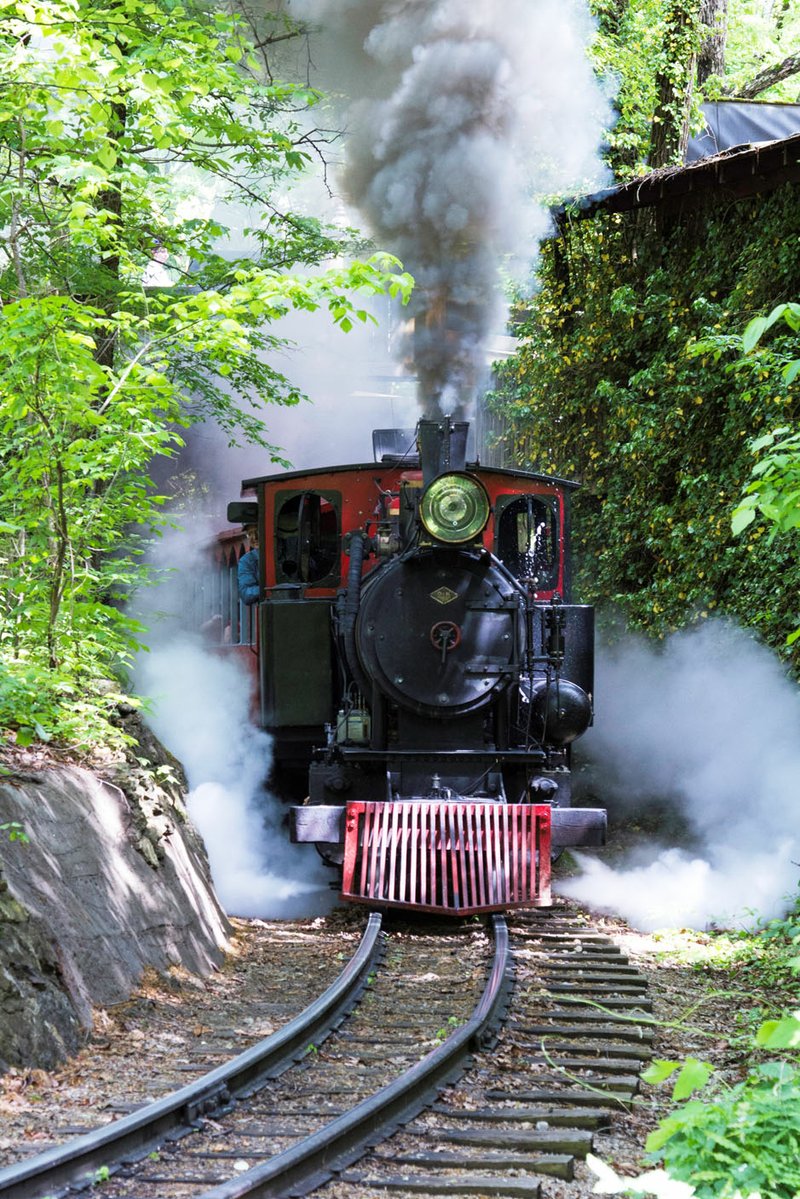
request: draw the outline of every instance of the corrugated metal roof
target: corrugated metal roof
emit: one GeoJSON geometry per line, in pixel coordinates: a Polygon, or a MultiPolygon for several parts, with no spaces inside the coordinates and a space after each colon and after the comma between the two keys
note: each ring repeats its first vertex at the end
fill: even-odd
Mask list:
{"type": "Polygon", "coordinates": [[[556,219],[588,219],[601,212],[618,213],[655,205],[673,208],[688,208],[706,200],[710,192],[715,192],[721,201],[738,199],[772,190],[784,183],[800,181],[800,133],[791,137],[731,149],[683,166],[663,168],[615,187],[567,201],[555,210],[556,219]]]}

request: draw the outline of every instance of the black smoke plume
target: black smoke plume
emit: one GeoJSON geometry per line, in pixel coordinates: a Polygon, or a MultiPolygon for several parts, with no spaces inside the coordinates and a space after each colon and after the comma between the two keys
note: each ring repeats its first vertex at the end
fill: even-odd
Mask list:
{"type": "Polygon", "coordinates": [[[592,32],[587,5],[579,0],[480,0],[293,0],[294,12],[323,24],[318,42],[323,84],[347,96],[347,152],[342,181],[347,197],[366,219],[378,244],[399,256],[418,284],[411,302],[413,330],[404,348],[418,375],[422,410],[433,417],[444,411],[466,416],[486,371],[488,340],[504,310],[500,287],[501,269],[519,271],[520,260],[529,264],[550,223],[543,196],[596,183],[603,174],[596,151],[609,116],[607,99],[592,73],[586,51],[592,32]]]}

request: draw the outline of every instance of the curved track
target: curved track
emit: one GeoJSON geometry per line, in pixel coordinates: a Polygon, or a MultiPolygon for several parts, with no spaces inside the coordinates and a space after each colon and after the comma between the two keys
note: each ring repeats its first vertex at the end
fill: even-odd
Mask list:
{"type": "Polygon", "coordinates": [[[5,1199],[35,1199],[38,1195],[49,1196],[108,1171],[109,1163],[151,1153],[167,1139],[179,1137],[196,1126],[199,1119],[215,1114],[264,1085],[266,1081],[288,1069],[311,1041],[325,1039],[358,1000],[377,961],[380,945],[381,917],[371,915],[358,949],[334,983],[298,1016],[276,1033],[170,1095],[104,1127],[0,1171],[0,1195],[5,1199]]]}
{"type": "Polygon", "coordinates": [[[335,984],[288,1027],[181,1091],[111,1126],[0,1172],[2,1199],[66,1195],[91,1185],[92,1196],[134,1199],[236,1199],[247,1196],[305,1195],[318,1188],[331,1199],[364,1199],[382,1194],[523,1197],[546,1195],[546,1177],[572,1179],[575,1161],[591,1148],[594,1133],[607,1127],[614,1109],[630,1104],[652,1039],[644,981],[613,944],[578,917],[553,910],[491,920],[493,948],[479,925],[380,936],[380,918],[372,915],[359,950],[335,984]],[[514,1009],[507,1011],[516,959],[514,1009]],[[381,941],[385,942],[384,961],[377,967],[381,941]],[[468,1081],[456,1083],[468,1068],[468,1081]]]}
{"type": "Polygon", "coordinates": [[[559,1186],[575,1177],[576,1163],[595,1147],[595,1138],[610,1128],[614,1117],[635,1102],[639,1073],[650,1056],[654,1034],[646,981],[609,937],[595,931],[587,919],[559,908],[509,916],[509,935],[515,961],[516,979],[513,1003],[495,1046],[477,1057],[465,1083],[451,1089],[425,1113],[319,1193],[321,1199],[374,1199],[383,1194],[409,1199],[418,1195],[509,1199],[546,1199],[550,1179],[559,1186]]]}

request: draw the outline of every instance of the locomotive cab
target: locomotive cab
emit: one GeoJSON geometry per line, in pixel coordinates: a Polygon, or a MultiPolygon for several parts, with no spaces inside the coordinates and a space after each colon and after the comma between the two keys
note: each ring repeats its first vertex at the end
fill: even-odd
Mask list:
{"type": "Polygon", "coordinates": [[[258,607],[262,725],[273,734],[277,784],[296,801],[290,812],[293,840],[315,842],[326,859],[343,864],[344,897],[378,904],[463,912],[548,903],[551,847],[604,841],[605,813],[570,807],[570,745],[592,722],[593,610],[569,603],[569,482],[530,473],[485,468],[466,461],[468,425],[448,419],[420,422],[416,432],[376,438],[376,464],[299,472],[245,481],[245,492],[256,496],[262,533],[262,597],[258,607]]]}

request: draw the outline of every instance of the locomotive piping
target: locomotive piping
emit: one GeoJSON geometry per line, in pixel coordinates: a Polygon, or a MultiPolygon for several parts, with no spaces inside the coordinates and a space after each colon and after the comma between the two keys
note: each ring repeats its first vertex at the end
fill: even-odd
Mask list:
{"type": "Polygon", "coordinates": [[[341,627],[346,662],[357,684],[364,694],[369,694],[371,689],[367,679],[360,667],[355,638],[355,626],[360,606],[362,575],[366,537],[363,530],[356,530],[351,534],[349,551],[350,556],[341,627]]]}

